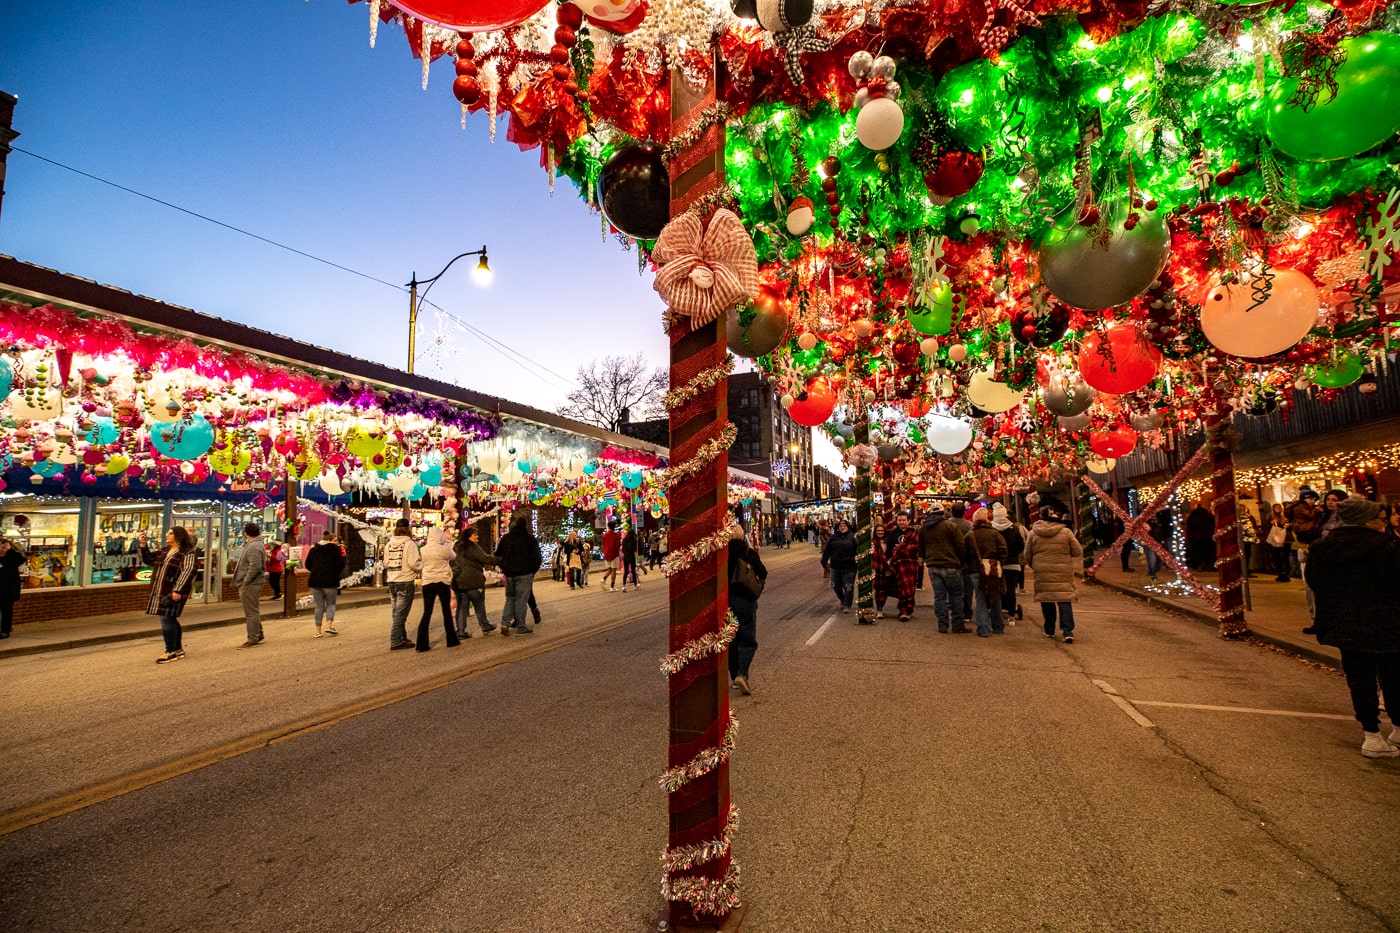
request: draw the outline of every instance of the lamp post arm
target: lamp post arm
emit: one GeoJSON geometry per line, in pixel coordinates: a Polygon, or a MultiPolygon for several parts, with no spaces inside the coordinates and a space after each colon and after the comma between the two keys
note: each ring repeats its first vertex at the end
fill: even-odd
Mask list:
{"type": "Polygon", "coordinates": [[[419,307],[434,283],[442,277],[455,262],[469,256],[486,256],[488,248],[484,245],[479,249],[462,253],[450,260],[437,275],[424,280],[418,280],[415,272],[407,286],[410,291],[408,360],[406,372],[413,373],[416,349],[416,324],[419,307]],[[418,291],[420,284],[425,286],[421,298],[418,291]]]}

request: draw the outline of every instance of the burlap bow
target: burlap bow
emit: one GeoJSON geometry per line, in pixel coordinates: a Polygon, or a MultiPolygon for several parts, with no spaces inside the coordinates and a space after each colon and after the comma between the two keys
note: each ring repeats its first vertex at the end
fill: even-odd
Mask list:
{"type": "Polygon", "coordinates": [[[708,324],[757,290],[757,265],[755,249],[741,221],[732,211],[722,209],[715,212],[706,231],[696,215],[688,213],[672,220],[661,232],[652,255],[661,266],[653,286],[674,313],[690,317],[692,327],[708,324]]]}

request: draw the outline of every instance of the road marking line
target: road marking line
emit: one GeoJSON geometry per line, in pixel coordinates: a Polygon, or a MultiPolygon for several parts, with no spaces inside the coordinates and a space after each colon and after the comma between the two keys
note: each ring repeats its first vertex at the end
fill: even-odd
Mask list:
{"type": "Polygon", "coordinates": [[[1134,700],[1134,704],[1142,706],[1153,706],[1200,710],[1268,715],[1326,719],[1349,721],[1355,719],[1352,715],[1266,709],[1156,701],[1134,700]]]}
{"type": "Polygon", "coordinates": [[[530,643],[523,649],[512,648],[490,659],[482,659],[476,666],[452,671],[332,710],[318,714],[128,775],[113,779],[0,814],[0,837],[167,780],[267,747],[332,726],[344,721],[458,682],[468,680],[514,663],[656,615],[664,609],[651,609],[644,612],[593,627],[530,643]]]}
{"type": "Polygon", "coordinates": [[[804,647],[810,647],[816,643],[836,621],[838,613],[833,613],[825,622],[805,643],[804,647]]]}
{"type": "Polygon", "coordinates": [[[1124,698],[1110,685],[1104,681],[1093,679],[1092,683],[1100,689],[1133,720],[1143,728],[1155,728],[1155,724],[1140,713],[1129,701],[1124,698]]]}

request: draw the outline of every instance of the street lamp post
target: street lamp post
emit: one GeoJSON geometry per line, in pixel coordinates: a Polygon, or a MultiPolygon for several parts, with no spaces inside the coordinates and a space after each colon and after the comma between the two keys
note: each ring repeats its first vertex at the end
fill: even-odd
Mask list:
{"type": "Polygon", "coordinates": [[[467,256],[479,256],[480,260],[473,271],[473,277],[481,285],[489,282],[492,274],[487,257],[487,249],[484,245],[480,249],[462,253],[450,260],[437,275],[421,281],[416,279],[416,271],[407,285],[410,291],[408,353],[407,372],[413,374],[416,352],[416,328],[418,311],[421,301],[418,291],[420,285],[426,286],[423,291],[422,299],[426,299],[427,293],[435,282],[442,277],[455,262],[467,256]]]}

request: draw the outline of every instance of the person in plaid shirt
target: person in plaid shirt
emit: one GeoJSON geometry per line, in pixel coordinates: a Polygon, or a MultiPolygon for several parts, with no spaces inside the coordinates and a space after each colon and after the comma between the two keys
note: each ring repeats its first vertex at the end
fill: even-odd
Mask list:
{"type": "Polygon", "coordinates": [[[892,590],[896,596],[900,621],[908,621],[914,612],[916,590],[921,561],[918,532],[912,527],[907,513],[901,512],[896,515],[894,527],[887,530],[882,541],[877,538],[875,552],[875,570],[877,618],[883,618],[884,604],[892,590]]]}

